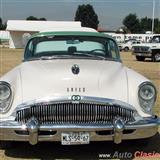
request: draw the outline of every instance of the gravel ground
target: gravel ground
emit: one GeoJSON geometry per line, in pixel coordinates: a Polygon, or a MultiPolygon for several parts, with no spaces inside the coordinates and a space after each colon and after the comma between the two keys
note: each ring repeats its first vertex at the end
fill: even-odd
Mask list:
{"type": "MultiPolygon", "coordinates": [[[[118,145],[113,144],[113,142],[96,142],[89,145],[79,146],[61,146],[60,143],[40,143],[35,146],[31,146],[27,143],[17,142],[13,143],[12,148],[6,150],[0,149],[0,160],[24,160],[28,159],[33,160],[46,160],[77,159],[83,160],[88,159],[92,160],[97,159],[101,159],[103,160],[111,157],[115,154],[115,159],[119,159],[116,156],[117,155],[121,156],[122,159],[128,159],[132,155],[133,157],[131,158],[132,160],[136,151],[140,151],[142,155],[142,153],[160,153],[160,135],[158,134],[153,137],[148,142],[142,142],[141,140],[135,141],[126,141],[118,145]],[[128,155],[128,158],[124,157],[128,155]]],[[[159,93],[160,93],[160,63],[153,63],[148,60],[145,62],[137,62],[133,56],[129,53],[121,53],[122,57],[123,63],[129,67],[134,69],[140,73],[151,79],[155,83],[159,93]]],[[[1,76],[15,66],[21,62],[22,56],[22,50],[0,49],[0,76],[1,76]]],[[[160,94],[158,94],[157,102],[155,106],[156,106],[154,110],[156,114],[160,116],[160,94]]],[[[148,158],[144,158],[134,158],[135,159],[150,159],[148,158]]],[[[156,160],[160,159],[160,158],[150,158],[156,160]]],[[[159,131],[160,134],[160,128],[159,131]]]]}

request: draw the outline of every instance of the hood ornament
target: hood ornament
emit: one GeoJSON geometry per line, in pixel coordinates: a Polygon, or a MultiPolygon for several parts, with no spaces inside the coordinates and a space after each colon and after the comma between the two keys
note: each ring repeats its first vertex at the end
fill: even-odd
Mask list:
{"type": "Polygon", "coordinates": [[[79,66],[76,64],[74,64],[71,69],[73,74],[79,74],[80,70],[79,66]]]}

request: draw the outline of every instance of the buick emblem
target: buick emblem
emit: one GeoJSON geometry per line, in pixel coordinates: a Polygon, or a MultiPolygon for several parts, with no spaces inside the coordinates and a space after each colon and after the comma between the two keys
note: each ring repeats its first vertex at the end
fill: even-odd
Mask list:
{"type": "Polygon", "coordinates": [[[77,95],[73,95],[71,98],[72,102],[79,101],[81,100],[81,96],[77,95]]]}
{"type": "Polygon", "coordinates": [[[71,69],[72,69],[72,73],[75,74],[79,74],[80,70],[79,66],[76,64],[74,64],[71,69]]]}

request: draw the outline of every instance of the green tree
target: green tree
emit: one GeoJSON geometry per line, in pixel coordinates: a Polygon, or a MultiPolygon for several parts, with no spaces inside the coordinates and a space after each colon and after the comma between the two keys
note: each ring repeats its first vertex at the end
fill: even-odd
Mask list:
{"type": "Polygon", "coordinates": [[[27,20],[38,20],[38,18],[33,16],[30,16],[25,19],[27,20]]]}
{"type": "Polygon", "coordinates": [[[84,5],[79,5],[76,12],[75,17],[75,21],[81,21],[82,26],[84,27],[88,27],[92,28],[97,29],[98,27],[99,22],[97,14],[95,12],[93,7],[91,6],[93,5],[87,4],[88,5],[82,4],[84,5]]]}
{"type": "Polygon", "coordinates": [[[3,25],[2,18],[0,18],[0,30],[2,30],[3,25]]]}
{"type": "MultiPolygon", "coordinates": [[[[152,29],[152,19],[147,17],[144,17],[140,19],[137,18],[136,14],[130,14],[124,18],[123,23],[126,28],[132,33],[145,33],[147,31],[151,31],[152,29]]],[[[160,33],[160,20],[157,18],[155,18],[154,21],[154,33],[160,33]]]]}
{"type": "MultiPolygon", "coordinates": [[[[152,29],[152,19],[147,17],[143,17],[145,18],[141,18],[140,21],[140,26],[144,34],[146,31],[151,31],[152,29]]],[[[160,22],[158,18],[155,18],[154,21],[154,29],[155,33],[160,33],[158,31],[160,30],[158,29],[160,24],[160,22]]]]}
{"type": "Polygon", "coordinates": [[[128,30],[132,33],[137,33],[141,32],[139,19],[138,19],[136,14],[130,14],[126,16],[123,21],[123,25],[126,27],[127,27],[128,30]]]}
{"type": "Polygon", "coordinates": [[[159,20],[156,28],[155,26],[155,33],[160,34],[160,22],[159,20]]]}
{"type": "Polygon", "coordinates": [[[0,30],[5,30],[7,26],[7,24],[5,22],[4,25],[1,17],[0,18],[0,30]]]}
{"type": "Polygon", "coordinates": [[[41,21],[46,21],[47,19],[43,17],[38,19],[41,21]]]}
{"type": "Polygon", "coordinates": [[[160,33],[160,21],[157,17],[155,20],[154,18],[154,32],[156,33],[160,33]]]}
{"type": "Polygon", "coordinates": [[[142,18],[141,18],[140,22],[140,26],[142,30],[143,34],[144,33],[147,31],[151,31],[152,27],[152,20],[150,18],[146,17],[142,18]]]}
{"type": "Polygon", "coordinates": [[[33,16],[30,16],[26,18],[26,20],[30,20],[33,21],[31,20],[37,21],[35,20],[39,21],[37,20],[42,21],[46,21],[47,19],[43,17],[42,18],[38,18],[33,16]]]}
{"type": "Polygon", "coordinates": [[[2,24],[2,18],[0,16],[0,24],[2,24]]]}

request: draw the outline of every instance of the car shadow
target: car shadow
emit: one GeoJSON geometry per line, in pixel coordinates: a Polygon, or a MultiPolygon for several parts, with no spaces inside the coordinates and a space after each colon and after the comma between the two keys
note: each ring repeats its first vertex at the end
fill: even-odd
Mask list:
{"type": "Polygon", "coordinates": [[[135,57],[134,60],[130,60],[132,61],[141,63],[146,62],[150,62],[154,63],[151,59],[147,58],[143,61],[137,61],[135,57]]]}
{"type": "Polygon", "coordinates": [[[40,159],[44,160],[63,159],[77,159],[81,160],[90,159],[94,160],[95,159],[101,159],[101,160],[109,158],[129,159],[133,159],[136,151],[138,151],[148,153],[159,153],[160,155],[160,134],[158,134],[153,137],[147,141],[135,140],[127,141],[123,141],[121,144],[117,145],[112,142],[93,142],[89,145],[63,146],[59,143],[51,142],[41,142],[34,146],[32,146],[27,143],[18,142],[14,143],[12,148],[10,149],[5,150],[5,156],[14,158],[29,159],[40,159]]]}

